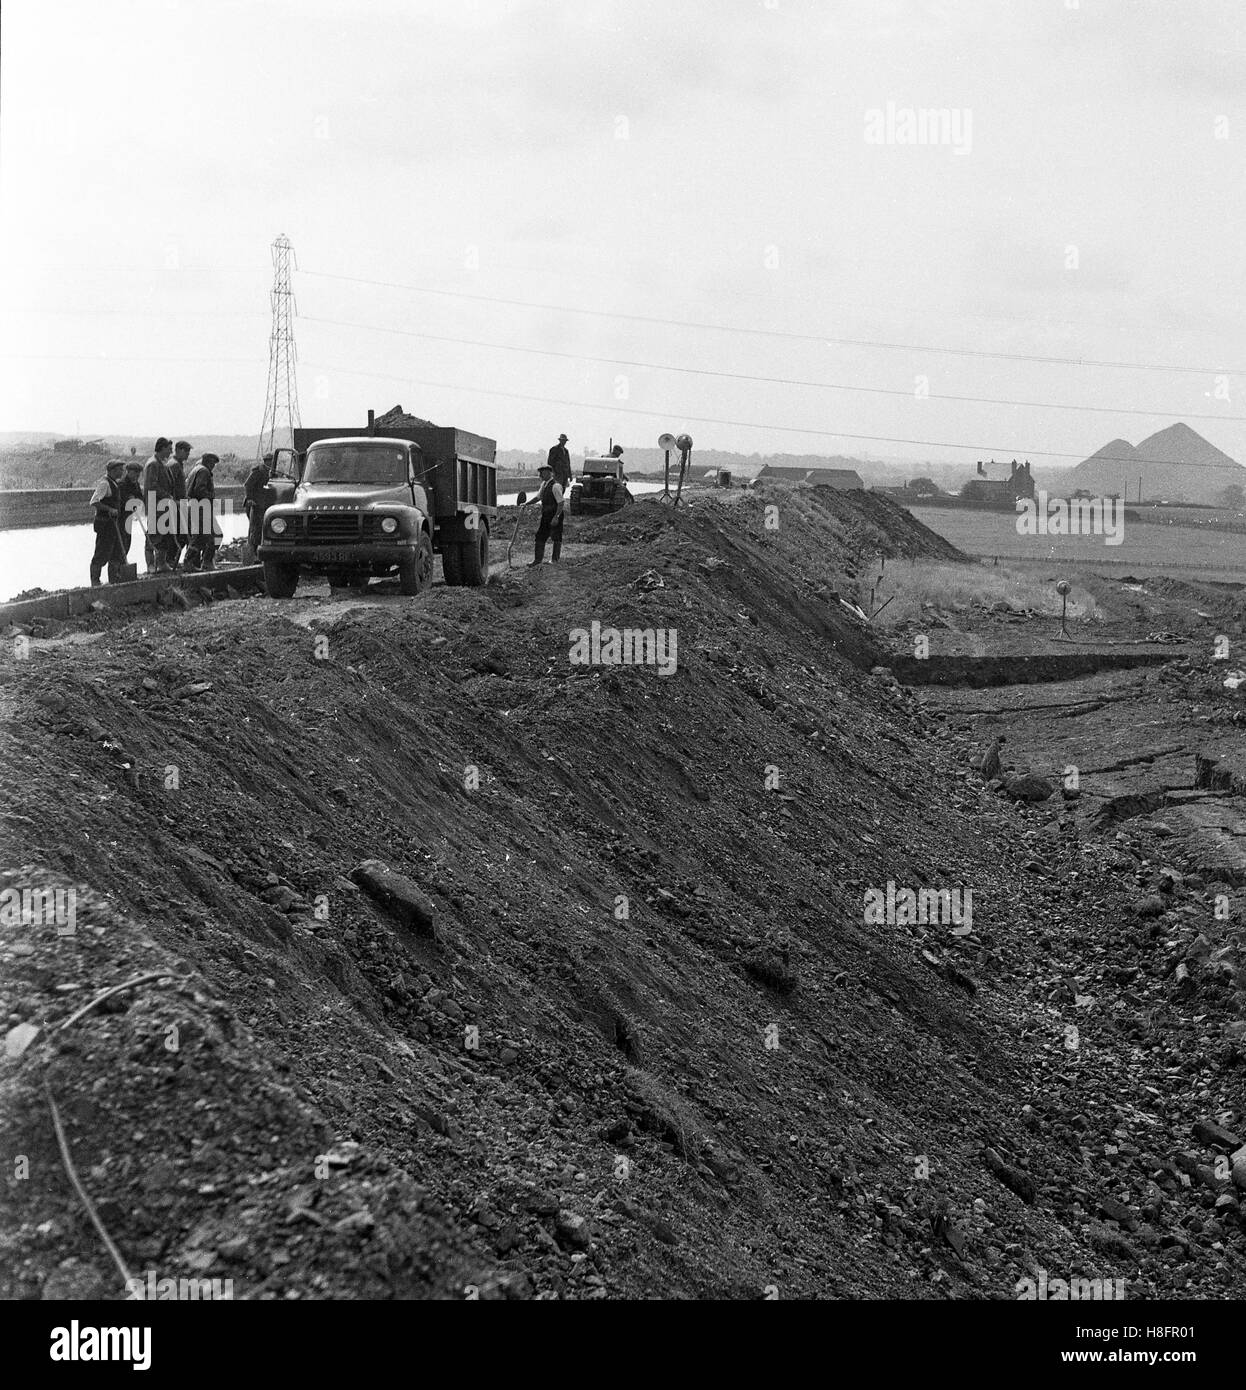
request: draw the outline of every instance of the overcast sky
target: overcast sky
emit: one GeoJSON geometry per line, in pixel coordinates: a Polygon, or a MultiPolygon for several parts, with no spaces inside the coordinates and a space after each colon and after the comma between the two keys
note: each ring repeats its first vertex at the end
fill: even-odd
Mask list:
{"type": "Polygon", "coordinates": [[[1,429],[168,434],[259,431],[265,400],[272,238],[284,231],[297,251],[299,386],[304,424],[351,424],[392,405],[496,437],[503,447],[543,447],[565,430],[574,455],[614,438],[637,446],[686,427],[704,447],[970,459],[984,449],[1055,465],[1184,419],[1237,459],[1246,459],[1246,294],[1246,77],[1240,0],[895,0],[577,0],[524,3],[381,0],[5,0],[0,60],[1,429]],[[904,110],[944,109],[943,143],[905,144],[904,110]],[[853,387],[846,390],[673,372],[617,360],[853,387]],[[1162,371],[1030,361],[1027,356],[1163,365],[1162,371]],[[948,401],[950,394],[1061,407],[948,401]]]}

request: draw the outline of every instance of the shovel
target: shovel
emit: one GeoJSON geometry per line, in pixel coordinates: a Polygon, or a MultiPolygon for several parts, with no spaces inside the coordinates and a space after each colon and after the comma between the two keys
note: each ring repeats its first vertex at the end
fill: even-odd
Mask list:
{"type": "MultiPolygon", "coordinates": [[[[110,583],[119,582],[133,582],[137,580],[137,562],[131,562],[117,561],[115,567],[116,571],[120,577],[116,580],[110,579],[110,583]]],[[[114,520],[114,525],[117,535],[119,549],[124,553],[123,539],[118,521],[114,520]]]]}
{"type": "MultiPolygon", "coordinates": [[[[515,543],[522,518],[522,513],[520,510],[517,515],[515,527],[508,548],[507,555],[508,569],[511,565],[513,548],[515,543]]],[[[517,508],[521,509],[526,504],[527,498],[526,492],[519,492],[517,499],[517,508]]]]}

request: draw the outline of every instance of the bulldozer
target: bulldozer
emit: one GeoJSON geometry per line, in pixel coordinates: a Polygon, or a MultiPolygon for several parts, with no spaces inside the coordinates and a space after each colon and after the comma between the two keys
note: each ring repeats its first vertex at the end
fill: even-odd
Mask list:
{"type": "Polygon", "coordinates": [[[608,454],[601,456],[585,456],[581,476],[573,480],[570,492],[569,507],[572,515],[597,515],[619,510],[634,500],[628,488],[622,461],[623,446],[612,444],[608,454]]]}

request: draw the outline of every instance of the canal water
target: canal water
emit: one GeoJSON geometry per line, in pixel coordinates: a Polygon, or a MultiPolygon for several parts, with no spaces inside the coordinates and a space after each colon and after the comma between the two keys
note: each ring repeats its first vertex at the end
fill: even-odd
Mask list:
{"type": "MultiPolygon", "coordinates": [[[[94,532],[90,523],[0,531],[0,602],[10,601],[19,593],[36,587],[51,591],[89,584],[89,561],[94,549],[94,532]]],[[[226,512],[218,518],[225,540],[239,539],[246,534],[247,520],[242,513],[226,512]]],[[[145,573],[142,533],[137,532],[131,545],[130,560],[138,564],[140,578],[145,573]]],[[[635,496],[661,492],[661,483],[637,482],[628,485],[635,496]]],[[[517,493],[498,496],[499,505],[515,505],[517,493]]]]}

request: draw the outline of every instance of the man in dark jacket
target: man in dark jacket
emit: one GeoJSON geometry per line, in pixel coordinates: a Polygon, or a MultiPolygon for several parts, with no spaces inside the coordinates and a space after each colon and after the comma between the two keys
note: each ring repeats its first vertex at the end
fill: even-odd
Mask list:
{"type": "Polygon", "coordinates": [[[549,450],[547,461],[559,486],[565,491],[571,481],[571,466],[569,453],[566,447],[567,439],[566,434],[560,434],[558,443],[549,450]]]}
{"type": "MultiPolygon", "coordinates": [[[[180,504],[187,496],[187,468],[192,446],[189,442],[182,440],[175,445],[174,456],[169,465],[174,487],[174,499],[178,506],[179,523],[182,509],[180,504]]],[[[179,525],[172,557],[172,567],[176,570],[181,551],[191,539],[179,525]]]]}
{"type": "Polygon", "coordinates": [[[273,457],[272,453],[265,453],[262,461],[254,466],[244,482],[244,510],[248,516],[249,526],[247,542],[254,555],[261,543],[263,522],[268,503],[268,486],[271,476],[273,457]]]}
{"type": "Polygon", "coordinates": [[[132,541],[134,528],[139,524],[137,517],[141,512],[143,494],[140,479],[142,465],[135,457],[125,461],[123,478],[120,483],[120,520],[122,549],[127,561],[132,541]]]}
{"type": "Polygon", "coordinates": [[[124,465],[122,459],[110,459],[107,464],[105,477],[98,482],[89,501],[94,510],[93,528],[95,539],[95,547],[90,563],[90,581],[92,588],[101,585],[101,570],[107,565],[109,584],[119,583],[123,553],[119,525],[121,510],[120,481],[124,465]]]}
{"type": "Polygon", "coordinates": [[[149,572],[163,573],[172,569],[177,550],[175,517],[170,516],[169,500],[176,508],[175,483],[169,464],[173,446],[169,439],[161,437],[156,440],[153,453],[144,466],[141,483],[147,517],[148,537],[147,555],[149,572]]]}
{"type": "Polygon", "coordinates": [[[219,460],[214,453],[205,453],[193,468],[187,481],[188,519],[189,542],[186,554],[185,565],[187,569],[213,570],[219,532],[215,520],[215,498],[214,469],[219,460]]]}
{"type": "Polygon", "coordinates": [[[535,557],[530,566],[539,566],[543,561],[546,541],[553,538],[552,562],[559,563],[562,539],[564,496],[563,489],[554,475],[550,464],[540,466],[541,487],[536,495],[524,505],[540,502],[541,518],[535,538],[535,557]]]}

